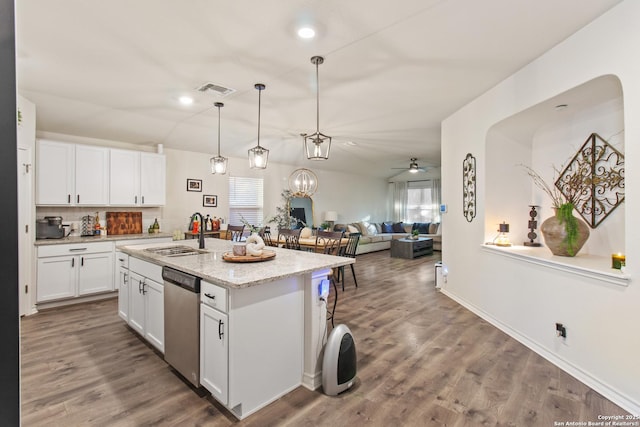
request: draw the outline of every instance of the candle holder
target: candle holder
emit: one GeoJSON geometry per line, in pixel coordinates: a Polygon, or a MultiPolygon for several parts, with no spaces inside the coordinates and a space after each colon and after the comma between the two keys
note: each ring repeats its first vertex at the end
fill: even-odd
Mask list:
{"type": "Polygon", "coordinates": [[[528,222],[529,234],[528,232],[527,236],[530,240],[528,242],[524,242],[524,246],[537,247],[541,246],[541,243],[534,241],[538,236],[535,231],[537,228],[537,222],[536,218],[538,214],[536,210],[537,205],[529,205],[531,209],[529,213],[530,218],[528,222]]]}
{"type": "Polygon", "coordinates": [[[622,269],[623,265],[624,267],[626,263],[626,256],[620,253],[616,253],[618,254],[612,254],[612,268],[615,269],[622,269]]]}

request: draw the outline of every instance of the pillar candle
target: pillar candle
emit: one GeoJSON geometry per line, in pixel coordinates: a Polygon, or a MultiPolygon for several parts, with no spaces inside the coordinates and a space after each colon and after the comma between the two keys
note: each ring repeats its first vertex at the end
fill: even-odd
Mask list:
{"type": "Polygon", "coordinates": [[[620,253],[616,253],[618,254],[612,254],[612,268],[617,269],[621,269],[622,265],[626,263],[626,256],[620,253]]]}

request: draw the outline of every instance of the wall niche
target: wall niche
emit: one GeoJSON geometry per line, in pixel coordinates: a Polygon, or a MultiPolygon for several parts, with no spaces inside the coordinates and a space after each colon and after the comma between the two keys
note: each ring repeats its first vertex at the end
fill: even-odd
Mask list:
{"type": "MultiPolygon", "coordinates": [[[[485,242],[491,242],[497,234],[498,224],[505,222],[510,224],[509,239],[513,245],[522,245],[527,240],[530,205],[538,206],[538,242],[545,244],[539,228],[543,220],[553,215],[551,199],[534,184],[521,165],[531,166],[552,187],[559,174],[592,133],[596,133],[624,155],[624,111],[622,87],[618,78],[610,74],[589,81],[505,119],[492,126],[487,134],[486,147],[486,171],[485,242]]],[[[585,255],[610,258],[612,253],[625,252],[625,208],[624,202],[590,233],[590,237],[578,256],[585,255]]]]}

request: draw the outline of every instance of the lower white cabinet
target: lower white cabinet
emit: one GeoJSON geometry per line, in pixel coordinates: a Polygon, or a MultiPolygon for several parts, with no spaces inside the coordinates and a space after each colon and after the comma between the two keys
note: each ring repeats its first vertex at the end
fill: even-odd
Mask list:
{"type": "Polygon", "coordinates": [[[114,290],[113,271],[113,244],[109,242],[86,244],[77,244],[42,246],[38,248],[37,277],[37,303],[76,297],[114,290]]]}
{"type": "Polygon", "coordinates": [[[128,287],[129,291],[128,300],[128,325],[145,338],[160,351],[164,353],[164,289],[161,276],[161,267],[135,258],[130,258],[128,287]]]}
{"type": "Polygon", "coordinates": [[[202,303],[200,314],[200,382],[217,400],[226,405],[228,400],[228,316],[221,312],[202,303]]]}
{"type": "Polygon", "coordinates": [[[129,303],[129,272],[128,263],[129,255],[116,250],[115,252],[114,273],[116,290],[118,291],[118,315],[128,323],[129,303]]]}

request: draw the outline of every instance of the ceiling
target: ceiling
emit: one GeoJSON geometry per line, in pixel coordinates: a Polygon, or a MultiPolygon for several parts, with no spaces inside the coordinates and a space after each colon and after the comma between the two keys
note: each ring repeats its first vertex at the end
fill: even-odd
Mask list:
{"type": "Polygon", "coordinates": [[[440,165],[440,121],[558,43],[622,0],[537,0],[404,0],[398,3],[378,0],[281,0],[274,2],[207,0],[161,1],[23,0],[16,2],[17,64],[19,92],[37,105],[37,130],[151,146],[160,143],[169,148],[216,154],[218,114],[213,102],[224,102],[221,112],[221,155],[228,157],[247,157],[247,150],[256,145],[258,106],[257,82],[267,85],[262,94],[260,144],[270,150],[270,161],[303,167],[346,171],[378,177],[392,177],[415,156],[421,168],[440,165]],[[301,134],[316,132],[316,69],[309,59],[316,54],[326,57],[319,69],[320,93],[320,131],[333,137],[330,159],[322,162],[305,160],[301,134]],[[236,90],[228,96],[197,92],[196,88],[208,82],[236,90]],[[306,23],[316,27],[317,38],[304,41],[296,36],[297,26],[306,23]],[[195,100],[191,106],[180,105],[178,97],[190,94],[195,100]]]}

